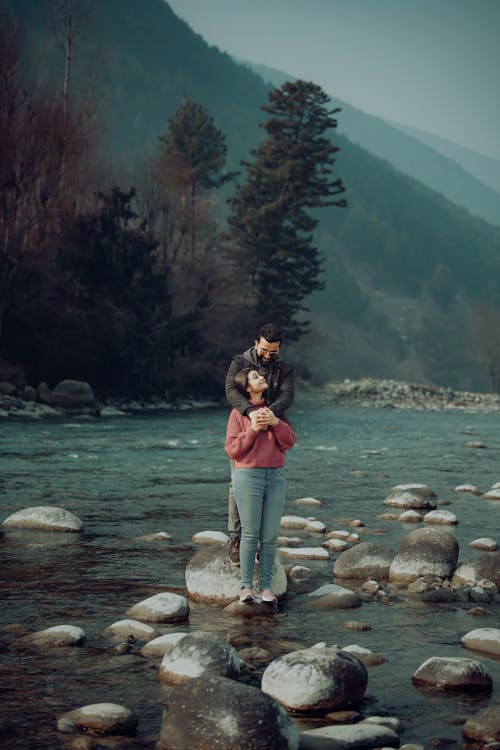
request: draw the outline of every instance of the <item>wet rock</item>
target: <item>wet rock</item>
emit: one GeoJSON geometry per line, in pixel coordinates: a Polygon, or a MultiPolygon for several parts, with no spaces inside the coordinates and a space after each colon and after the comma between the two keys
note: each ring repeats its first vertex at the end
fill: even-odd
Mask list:
{"type": "Polygon", "coordinates": [[[251,603],[242,603],[237,599],[229,604],[223,609],[223,613],[228,616],[244,617],[248,618],[253,617],[267,617],[270,615],[279,613],[278,612],[277,606],[273,603],[264,602],[261,598],[255,598],[251,603]]]}
{"type": "Polygon", "coordinates": [[[302,547],[298,548],[278,547],[277,552],[281,557],[289,558],[315,560],[329,560],[329,554],[328,550],[321,547],[302,547]]]}
{"type": "Polygon", "coordinates": [[[308,608],[335,609],[347,609],[360,607],[362,602],[360,596],[355,592],[349,589],[333,584],[326,584],[303,597],[294,601],[298,604],[308,608]]]}
{"type": "Polygon", "coordinates": [[[327,539],[338,539],[346,541],[349,536],[351,532],[345,530],[339,529],[337,530],[333,530],[327,533],[327,539]]]}
{"type": "Polygon", "coordinates": [[[350,620],[352,621],[347,621],[342,624],[343,628],[355,631],[368,631],[372,629],[372,626],[367,623],[362,622],[358,621],[354,621],[350,620]]]}
{"type": "Polygon", "coordinates": [[[293,547],[302,546],[305,541],[299,537],[278,536],[277,541],[277,546],[289,546],[293,547]]]}
{"type": "Polygon", "coordinates": [[[80,646],[85,642],[86,636],[85,631],[81,628],[70,625],[58,625],[26,635],[16,639],[13,643],[14,646],[19,647],[51,648],[80,646]]]}
{"type": "Polygon", "coordinates": [[[212,531],[209,530],[205,531],[199,532],[192,537],[192,542],[196,544],[205,545],[210,545],[218,543],[227,543],[229,539],[228,535],[222,532],[216,531],[212,531]]]}
{"type": "Polygon", "coordinates": [[[355,724],[328,726],[302,732],[300,736],[300,750],[353,750],[357,748],[371,748],[398,747],[400,743],[399,736],[393,729],[373,723],[359,722],[355,724]]]}
{"type": "Polygon", "coordinates": [[[420,666],[412,676],[412,681],[416,686],[441,690],[456,689],[469,690],[491,688],[492,682],[491,677],[480,662],[471,659],[456,657],[431,657],[420,666]]]}
{"type": "Polygon", "coordinates": [[[126,613],[129,617],[136,618],[145,622],[160,623],[165,623],[182,621],[188,619],[189,615],[189,603],[185,597],[169,592],[163,592],[152,596],[128,609],[126,613]]]}
{"type": "Polygon", "coordinates": [[[410,582],[423,575],[431,575],[446,578],[450,576],[454,569],[458,558],[459,546],[454,535],[445,531],[429,528],[421,528],[410,533],[402,542],[390,566],[389,573],[389,581],[410,582]]]}
{"type": "MultiPolygon", "coordinates": [[[[241,570],[229,562],[227,555],[227,544],[213,544],[200,549],[191,559],[186,567],[185,572],[186,587],[190,598],[199,601],[219,603],[230,602],[238,597],[241,583],[241,570]]],[[[276,596],[281,597],[286,592],[287,586],[286,574],[279,560],[275,558],[272,582],[272,589],[276,596]]],[[[258,575],[260,570],[257,563],[255,567],[254,584],[255,588],[259,587],[258,575]]]]}
{"type": "Polygon", "coordinates": [[[363,542],[343,552],[342,552],[335,562],[334,567],[334,576],[339,578],[354,579],[358,580],[370,578],[387,579],[391,563],[394,557],[394,552],[387,547],[381,544],[370,542],[363,542]]]}
{"type": "Polygon", "coordinates": [[[291,711],[326,711],[336,708],[345,708],[359,703],[363,697],[367,683],[367,671],[365,666],[354,656],[336,647],[316,647],[295,651],[278,658],[265,669],[262,679],[262,691],[271,696],[291,711]]]}
{"type": "Polygon", "coordinates": [[[459,566],[455,571],[452,580],[452,586],[460,586],[465,584],[474,585],[478,583],[482,579],[486,579],[494,582],[498,589],[500,586],[500,551],[483,553],[475,559],[459,566]]]}
{"type": "Polygon", "coordinates": [[[500,487],[493,487],[482,495],[483,498],[486,499],[496,500],[500,500],[500,487]]]}
{"type": "Polygon", "coordinates": [[[469,441],[467,441],[464,445],[464,447],[472,449],[486,449],[487,447],[485,443],[481,441],[473,440],[469,441]]]}
{"type": "Polygon", "coordinates": [[[342,648],[342,650],[355,655],[367,668],[385,663],[385,658],[372,652],[371,650],[356,644],[352,644],[342,648]]]}
{"type": "Polygon", "coordinates": [[[500,742],[500,704],[496,704],[484,709],[466,721],[462,728],[463,737],[469,740],[481,742],[487,744],[500,742]]]}
{"type": "Polygon", "coordinates": [[[472,548],[487,551],[497,551],[498,547],[497,543],[493,539],[485,537],[481,537],[470,542],[468,546],[472,548]]]}
{"type": "Polygon", "coordinates": [[[147,541],[145,542],[153,541],[157,541],[162,542],[169,541],[172,539],[171,535],[164,531],[154,533],[137,537],[138,541],[147,541]]]}
{"type": "Polygon", "coordinates": [[[138,640],[145,641],[149,641],[156,637],[159,633],[154,628],[140,621],[129,619],[121,620],[109,626],[104,631],[116,637],[125,638],[132,636],[138,640]]]}
{"type": "Polygon", "coordinates": [[[295,505],[304,506],[312,506],[317,507],[322,506],[322,502],[319,500],[315,498],[311,497],[302,497],[304,498],[299,498],[295,500],[295,505]]]}
{"type": "Polygon", "coordinates": [[[119,704],[109,703],[99,703],[85,706],[66,713],[57,721],[57,729],[62,732],[74,732],[80,730],[94,736],[117,735],[129,735],[134,733],[139,720],[131,710],[119,704]]]}
{"type": "Polygon", "coordinates": [[[464,647],[473,650],[498,656],[500,656],[500,629],[496,628],[480,628],[471,631],[462,637],[461,642],[464,647]]]}
{"type": "Polygon", "coordinates": [[[326,527],[324,523],[315,519],[308,519],[307,523],[304,529],[305,531],[313,533],[323,533],[326,531],[326,527]]]}
{"type": "Polygon", "coordinates": [[[237,677],[241,669],[241,661],[235,649],[225,640],[213,633],[200,631],[194,631],[178,641],[163,657],[158,673],[159,680],[171,683],[177,683],[197,677],[205,673],[215,674],[225,677],[237,677]]]}
{"type": "Polygon", "coordinates": [[[299,743],[298,732],[285,710],[276,702],[256,688],[218,676],[211,675],[196,678],[176,687],[169,699],[168,708],[164,716],[159,737],[158,750],[205,750],[209,748],[222,748],[226,750],[260,750],[266,748],[274,750],[297,750],[299,743]]]}
{"type": "Polygon", "coordinates": [[[458,523],[456,516],[452,512],[444,510],[434,510],[426,513],[423,519],[424,523],[444,524],[453,525],[458,523]]]}
{"type": "Polygon", "coordinates": [[[140,652],[143,656],[162,657],[182,638],[187,634],[185,633],[169,633],[157,637],[147,643],[141,648],[140,652]]]}
{"type": "Polygon", "coordinates": [[[346,541],[339,539],[331,538],[323,542],[321,546],[328,550],[330,552],[339,553],[349,549],[351,545],[346,541]]]}
{"type": "Polygon", "coordinates": [[[394,486],[384,500],[384,505],[414,509],[434,509],[436,506],[436,495],[426,484],[402,484],[394,486]]]}
{"type": "Polygon", "coordinates": [[[288,515],[282,517],[280,524],[281,528],[304,529],[307,525],[307,520],[308,519],[296,516],[288,515]]]}
{"type": "Polygon", "coordinates": [[[400,515],[398,520],[401,522],[412,523],[422,522],[422,515],[416,511],[411,509],[404,512],[400,515]]]}
{"type": "Polygon", "coordinates": [[[268,651],[259,647],[247,647],[239,651],[238,654],[244,662],[258,666],[267,665],[274,659],[273,655],[268,651]]]}
{"type": "Polygon", "coordinates": [[[427,590],[422,593],[422,601],[428,603],[449,603],[453,602],[457,600],[456,592],[448,588],[439,588],[427,590]]]}
{"type": "Polygon", "coordinates": [[[476,486],[472,484],[468,483],[454,487],[454,492],[459,492],[463,493],[468,492],[472,494],[479,494],[479,492],[476,486]]]}
{"type": "Polygon", "coordinates": [[[307,567],[299,565],[295,565],[290,568],[288,575],[290,579],[295,582],[305,581],[311,578],[312,574],[312,570],[307,567]]]}
{"type": "Polygon", "coordinates": [[[75,515],[63,508],[54,506],[36,506],[23,509],[14,513],[4,520],[2,525],[7,528],[23,528],[47,531],[74,532],[78,532],[82,531],[83,527],[82,521],[75,515]]]}

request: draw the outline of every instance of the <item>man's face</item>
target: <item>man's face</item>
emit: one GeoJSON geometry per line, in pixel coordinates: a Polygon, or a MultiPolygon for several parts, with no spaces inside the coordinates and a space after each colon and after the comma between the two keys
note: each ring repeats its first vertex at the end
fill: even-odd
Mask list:
{"type": "Polygon", "coordinates": [[[271,342],[267,341],[263,336],[259,340],[255,340],[255,344],[256,352],[258,356],[262,362],[269,363],[279,355],[280,350],[281,342],[277,341],[275,342],[271,342]]]}

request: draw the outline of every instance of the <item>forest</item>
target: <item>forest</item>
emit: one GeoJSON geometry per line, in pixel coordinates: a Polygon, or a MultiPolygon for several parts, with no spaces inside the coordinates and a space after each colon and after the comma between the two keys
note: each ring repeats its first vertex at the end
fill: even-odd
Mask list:
{"type": "Polygon", "coordinates": [[[500,376],[499,308],[500,232],[336,133],[340,112],[314,82],[288,81],[273,89],[250,70],[204,43],[159,0],[140,4],[123,0],[120,24],[114,0],[98,7],[90,2],[77,3],[68,17],[69,0],[48,1],[44,13],[30,0],[18,0],[15,14],[7,1],[2,10],[1,29],[0,218],[0,379],[22,384],[73,378],[89,381],[100,396],[203,395],[218,393],[231,355],[251,344],[260,324],[272,319],[284,326],[289,354],[302,377],[321,380],[366,375],[397,377],[459,387],[499,390],[500,376]],[[134,31],[148,25],[147,46],[134,31]],[[155,82],[156,93],[147,90],[146,79],[155,82]]]}

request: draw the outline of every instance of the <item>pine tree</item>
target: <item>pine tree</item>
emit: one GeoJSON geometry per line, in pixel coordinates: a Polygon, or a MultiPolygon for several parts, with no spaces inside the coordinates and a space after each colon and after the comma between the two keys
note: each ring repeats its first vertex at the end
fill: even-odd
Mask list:
{"type": "Polygon", "coordinates": [[[271,117],[261,125],[268,135],[252,152],[254,163],[242,162],[247,169],[246,182],[238,188],[230,202],[231,212],[229,219],[230,235],[241,253],[250,279],[250,293],[257,318],[272,320],[284,327],[288,340],[294,340],[307,330],[307,322],[297,320],[296,316],[307,310],[302,301],[311,293],[321,288],[321,259],[313,241],[313,233],[318,223],[317,217],[310,214],[310,210],[332,205],[345,206],[345,200],[337,198],[345,190],[341,180],[332,177],[333,156],[338,150],[330,141],[328,134],[338,124],[333,116],[339,109],[328,110],[328,97],[316,83],[298,81],[286,83],[270,92],[268,105],[260,108],[271,117]]]}

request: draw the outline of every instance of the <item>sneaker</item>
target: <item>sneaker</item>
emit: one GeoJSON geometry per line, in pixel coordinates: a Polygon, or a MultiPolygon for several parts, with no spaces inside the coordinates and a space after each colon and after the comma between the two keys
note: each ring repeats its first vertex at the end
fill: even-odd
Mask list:
{"type": "Polygon", "coordinates": [[[275,604],[277,604],[277,597],[273,594],[271,590],[267,589],[265,589],[258,592],[263,602],[275,604]]]}
{"type": "Polygon", "coordinates": [[[241,587],[239,595],[239,599],[241,603],[248,603],[252,602],[254,598],[252,589],[245,587],[241,587]]]}
{"type": "Polygon", "coordinates": [[[239,567],[240,563],[240,537],[234,536],[229,539],[228,561],[233,565],[239,567]]]}

